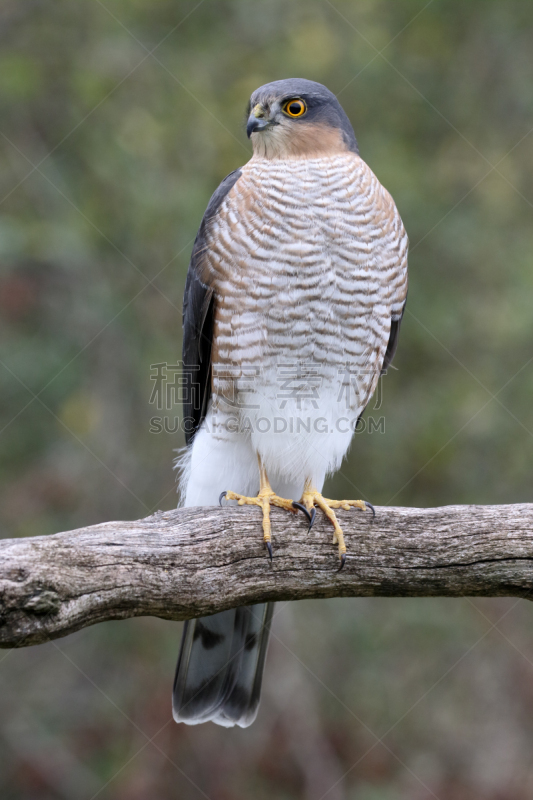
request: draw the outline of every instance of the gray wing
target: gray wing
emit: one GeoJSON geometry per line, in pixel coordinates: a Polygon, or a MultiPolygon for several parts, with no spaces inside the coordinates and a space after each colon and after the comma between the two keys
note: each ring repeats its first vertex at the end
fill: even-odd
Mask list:
{"type": "Polygon", "coordinates": [[[211,395],[211,355],[216,298],[214,290],[202,281],[202,261],[207,245],[207,232],[210,222],[216,215],[222,202],[242,173],[239,169],[229,174],[218,187],[209,202],[196,237],[191,256],[186,283],[183,307],[183,345],[182,354],[184,386],[183,391],[183,411],[186,442],[190,444],[205,417],[211,395]]]}
{"type": "Polygon", "coordinates": [[[406,306],[406,300],[402,307],[400,314],[392,317],[389,339],[382,367],[381,374],[385,374],[388,368],[391,364],[397,349],[399,338],[399,332],[406,306]]]}

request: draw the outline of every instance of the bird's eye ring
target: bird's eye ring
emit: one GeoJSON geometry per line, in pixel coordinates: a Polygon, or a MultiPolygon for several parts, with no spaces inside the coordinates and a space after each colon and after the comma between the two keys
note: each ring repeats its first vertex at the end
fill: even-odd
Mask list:
{"type": "Polygon", "coordinates": [[[283,111],[289,116],[293,118],[300,117],[306,112],[307,108],[305,103],[302,99],[297,98],[291,99],[286,102],[283,107],[283,111]]]}

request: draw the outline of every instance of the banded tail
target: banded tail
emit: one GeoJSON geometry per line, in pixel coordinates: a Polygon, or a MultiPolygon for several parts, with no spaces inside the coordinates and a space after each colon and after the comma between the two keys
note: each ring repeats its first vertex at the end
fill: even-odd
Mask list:
{"type": "Polygon", "coordinates": [[[263,671],[274,604],[266,603],[232,609],[185,623],[173,690],[173,715],[177,723],[196,724],[212,721],[225,727],[247,727],[253,722],[257,714],[259,704],[263,671]]]}

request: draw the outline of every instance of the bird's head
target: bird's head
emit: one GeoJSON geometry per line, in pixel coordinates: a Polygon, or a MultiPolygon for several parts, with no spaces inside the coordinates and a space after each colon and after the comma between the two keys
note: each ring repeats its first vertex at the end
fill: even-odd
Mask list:
{"type": "Polygon", "coordinates": [[[356,138],[349,120],[334,94],[321,84],[303,79],[286,79],[267,84],[254,91],[248,105],[247,135],[252,140],[254,155],[270,159],[309,157],[316,155],[350,152],[358,153],[356,138]]]}

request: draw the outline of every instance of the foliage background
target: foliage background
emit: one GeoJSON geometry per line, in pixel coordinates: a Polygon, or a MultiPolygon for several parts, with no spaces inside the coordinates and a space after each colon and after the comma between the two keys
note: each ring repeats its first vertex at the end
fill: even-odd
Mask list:
{"type": "MultiPolygon", "coordinates": [[[[386,434],[360,434],[328,492],[364,496],[379,504],[513,503],[532,500],[531,466],[533,451],[532,251],[533,5],[515,0],[324,0],[221,0],[197,3],[162,0],[4,0],[0,7],[0,224],[1,536],[23,536],[50,533],[113,518],[133,519],[175,504],[172,449],[182,443],[178,435],[149,433],[150,364],[177,359],[180,351],[181,301],[190,247],[208,198],[223,176],[249,158],[242,115],[250,90],[273,79],[298,75],[321,81],[336,92],[353,122],[362,155],[395,197],[411,239],[409,303],[394,371],[383,385],[386,434]]],[[[5,800],[124,798],[280,798],[384,800],[523,800],[533,794],[533,613],[526,600],[358,599],[278,605],[259,718],[249,730],[176,726],[170,719],[170,690],[181,630],[178,624],[148,618],[101,625],[48,645],[0,654],[0,793],[5,800]]]]}

